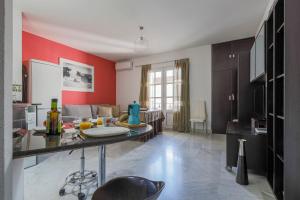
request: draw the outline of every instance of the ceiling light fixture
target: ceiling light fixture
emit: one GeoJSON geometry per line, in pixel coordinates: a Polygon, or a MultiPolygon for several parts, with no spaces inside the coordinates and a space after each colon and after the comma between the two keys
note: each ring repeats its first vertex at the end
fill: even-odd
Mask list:
{"type": "Polygon", "coordinates": [[[148,48],[149,46],[149,42],[148,41],[143,34],[144,28],[143,26],[139,26],[140,35],[135,42],[135,52],[140,53],[145,52],[148,48]]]}

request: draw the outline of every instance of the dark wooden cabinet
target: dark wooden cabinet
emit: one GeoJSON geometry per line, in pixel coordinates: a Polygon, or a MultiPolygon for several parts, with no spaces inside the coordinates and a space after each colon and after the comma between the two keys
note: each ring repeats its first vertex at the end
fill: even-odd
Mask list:
{"type": "Polygon", "coordinates": [[[237,68],[238,60],[238,55],[242,52],[249,52],[254,41],[254,38],[245,38],[247,39],[243,39],[232,41],[226,42],[212,45],[212,62],[213,70],[233,68],[237,68]]]}
{"type": "Polygon", "coordinates": [[[251,113],[251,109],[244,109],[242,103],[238,103],[240,98],[246,100],[246,104],[250,105],[250,99],[248,95],[252,92],[246,90],[249,88],[244,83],[251,85],[249,79],[250,73],[250,49],[254,41],[254,38],[247,38],[245,39],[238,40],[217,44],[212,45],[212,129],[213,133],[218,133],[225,134],[227,122],[240,116],[248,116],[247,112],[251,113]],[[241,91],[238,91],[240,87],[241,91]]]}
{"type": "Polygon", "coordinates": [[[235,68],[233,59],[232,48],[231,50],[232,45],[231,42],[225,42],[227,43],[222,43],[213,45],[212,50],[213,59],[212,60],[212,65],[214,66],[214,70],[219,70],[231,68],[235,68]]]}
{"type": "Polygon", "coordinates": [[[285,118],[284,141],[284,192],[285,200],[296,200],[300,199],[300,159],[300,88],[300,11],[300,1],[296,0],[285,0],[285,32],[285,96],[285,118]]]}
{"type": "Polygon", "coordinates": [[[228,69],[223,69],[214,71],[212,84],[213,86],[213,94],[214,98],[212,100],[212,104],[214,105],[213,112],[212,116],[215,123],[213,123],[213,133],[223,133],[224,135],[223,129],[225,132],[226,128],[226,125],[227,121],[234,118],[235,116],[233,109],[234,105],[233,104],[232,96],[233,92],[232,88],[236,87],[236,69],[230,68],[228,69]]]}
{"type": "Polygon", "coordinates": [[[241,52],[238,57],[238,81],[237,97],[238,95],[237,104],[237,118],[242,122],[249,122],[251,118],[251,113],[253,109],[252,106],[252,102],[251,85],[249,80],[250,68],[250,52],[244,51],[246,52],[241,52]]]}
{"type": "Polygon", "coordinates": [[[236,54],[237,55],[242,52],[250,52],[250,50],[254,42],[254,37],[250,37],[252,38],[247,38],[233,41],[231,42],[232,44],[232,52],[236,54]]]}

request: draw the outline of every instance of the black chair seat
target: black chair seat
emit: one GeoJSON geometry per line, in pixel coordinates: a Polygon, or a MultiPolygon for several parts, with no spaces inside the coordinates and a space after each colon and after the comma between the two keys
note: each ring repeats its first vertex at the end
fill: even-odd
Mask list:
{"type": "Polygon", "coordinates": [[[108,182],[96,190],[93,195],[92,200],[154,200],[158,198],[165,185],[164,182],[158,181],[152,181],[141,177],[130,176],[126,177],[121,177],[113,179],[108,182]]]}

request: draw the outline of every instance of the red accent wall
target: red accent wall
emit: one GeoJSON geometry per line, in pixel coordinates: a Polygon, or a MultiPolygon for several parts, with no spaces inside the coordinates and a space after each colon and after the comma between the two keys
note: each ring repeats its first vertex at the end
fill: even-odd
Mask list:
{"type": "Polygon", "coordinates": [[[59,59],[60,57],[71,60],[94,66],[94,79],[95,84],[93,93],[89,92],[85,92],[65,91],[62,92],[62,104],[101,104],[99,103],[116,104],[116,79],[115,62],[110,61],[84,52],[59,43],[49,40],[27,32],[23,31],[22,36],[22,50],[23,62],[33,59],[41,60],[59,64],[59,59]]]}

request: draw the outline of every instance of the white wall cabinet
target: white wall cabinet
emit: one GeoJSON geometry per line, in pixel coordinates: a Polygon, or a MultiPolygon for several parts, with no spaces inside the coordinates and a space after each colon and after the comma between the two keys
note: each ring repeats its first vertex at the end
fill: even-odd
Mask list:
{"type": "Polygon", "coordinates": [[[257,36],[255,44],[255,64],[255,77],[258,77],[265,73],[265,35],[264,26],[263,26],[260,31],[258,35],[257,36]]]}
{"type": "Polygon", "coordinates": [[[251,47],[250,64],[250,82],[257,80],[265,74],[265,26],[263,25],[260,30],[257,36],[256,35],[255,44],[254,42],[252,49],[251,47]]]}
{"type": "Polygon", "coordinates": [[[251,49],[250,60],[250,81],[253,81],[254,80],[256,76],[256,72],[255,65],[256,64],[255,61],[255,44],[254,44],[251,49]]]}

